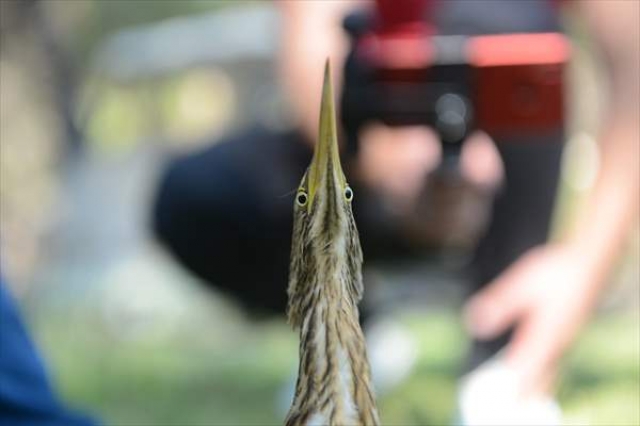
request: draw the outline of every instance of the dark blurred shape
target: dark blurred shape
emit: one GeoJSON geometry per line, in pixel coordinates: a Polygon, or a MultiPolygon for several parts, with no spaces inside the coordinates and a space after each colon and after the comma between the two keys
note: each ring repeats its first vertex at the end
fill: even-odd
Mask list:
{"type": "Polygon", "coordinates": [[[0,426],[90,426],[95,424],[91,419],[68,411],[60,402],[53,390],[42,362],[22,322],[12,299],[5,288],[0,280],[0,426]]]}
{"type": "Polygon", "coordinates": [[[286,302],[285,288],[288,270],[292,215],[290,190],[295,187],[311,156],[307,145],[299,142],[301,136],[296,132],[282,134],[274,133],[263,128],[253,128],[206,149],[176,160],[168,166],[160,186],[154,212],[154,230],[179,260],[198,276],[240,299],[253,314],[263,311],[282,312],[286,302]]]}
{"type": "MultiPolygon", "coordinates": [[[[277,132],[258,126],[231,136],[210,147],[174,160],[169,164],[161,181],[154,208],[153,227],[160,239],[185,266],[208,283],[232,295],[254,314],[266,313],[279,314],[284,312],[291,237],[293,191],[311,158],[312,150],[298,131],[277,132]]],[[[367,188],[353,181],[351,185],[358,196],[352,201],[361,236],[361,241],[368,259],[397,259],[421,252],[402,236],[395,222],[386,220],[380,201],[370,195],[367,188]]]]}

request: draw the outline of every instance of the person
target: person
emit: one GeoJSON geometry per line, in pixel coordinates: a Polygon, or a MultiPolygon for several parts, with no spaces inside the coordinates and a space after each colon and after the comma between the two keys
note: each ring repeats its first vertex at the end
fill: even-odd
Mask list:
{"type": "MultiPolygon", "coordinates": [[[[638,214],[638,133],[639,17],[638,2],[580,0],[565,5],[582,18],[602,53],[610,85],[609,98],[600,136],[601,165],[594,188],[572,231],[553,243],[547,240],[560,169],[561,144],[517,146],[497,149],[485,134],[472,134],[462,153],[461,168],[466,180],[479,187],[496,187],[505,179],[507,189],[497,194],[488,230],[477,246],[471,283],[472,294],[463,311],[474,341],[472,367],[506,346],[505,359],[521,377],[525,392],[544,393],[551,390],[558,362],[593,309],[638,214]]],[[[309,161],[317,127],[322,64],[328,55],[334,64],[342,63],[348,47],[339,22],[354,2],[281,2],[276,2],[282,16],[279,74],[297,123],[296,129],[281,133],[258,126],[170,163],[162,178],[154,208],[154,229],[159,237],[181,262],[201,278],[237,296],[253,312],[284,312],[292,215],[292,194],[309,161]]],[[[345,170],[356,195],[353,206],[367,262],[421,254],[423,247],[403,229],[403,219],[409,216],[439,158],[438,143],[430,129],[415,127],[390,128],[376,123],[361,131],[359,156],[346,164],[345,170]]],[[[450,0],[442,3],[436,22],[440,31],[462,34],[561,31],[557,3],[552,1],[512,2],[450,0]]],[[[335,80],[340,82],[339,67],[334,67],[335,80]]]]}
{"type": "Polygon", "coordinates": [[[65,408],[53,390],[43,363],[22,322],[14,301],[0,278],[0,426],[91,426],[95,425],[94,421],[88,417],[71,412],[65,408]]]}

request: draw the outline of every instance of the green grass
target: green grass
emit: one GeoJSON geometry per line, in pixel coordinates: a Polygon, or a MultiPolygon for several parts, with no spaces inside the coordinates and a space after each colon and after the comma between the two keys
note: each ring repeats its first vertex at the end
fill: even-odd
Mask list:
{"type": "MultiPolygon", "coordinates": [[[[200,317],[196,321],[183,323],[172,332],[139,336],[125,339],[116,337],[95,314],[72,311],[55,315],[49,313],[32,317],[35,334],[54,372],[60,390],[68,402],[99,415],[107,425],[254,425],[281,424],[283,414],[278,412],[277,403],[281,391],[291,378],[296,366],[297,342],[295,334],[282,322],[272,321],[257,325],[230,319],[233,326],[214,318],[200,317]]],[[[568,422],[576,424],[607,425],[640,425],[640,364],[639,323],[636,314],[618,314],[598,318],[587,330],[567,360],[559,394],[568,422]]],[[[420,356],[410,379],[379,399],[382,420],[385,425],[451,425],[456,387],[455,378],[465,351],[465,342],[461,327],[454,312],[425,315],[405,315],[402,320],[418,342],[420,356]]]]}

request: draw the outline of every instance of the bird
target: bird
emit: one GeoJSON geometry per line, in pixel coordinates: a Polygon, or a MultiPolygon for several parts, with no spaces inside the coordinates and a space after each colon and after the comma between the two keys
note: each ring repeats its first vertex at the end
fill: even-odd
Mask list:
{"type": "Polygon", "coordinates": [[[345,177],[340,162],[330,65],[328,58],[325,64],[319,123],[319,135],[311,162],[303,176],[295,196],[291,255],[289,273],[287,319],[300,336],[298,375],[292,404],[285,420],[285,426],[314,425],[380,425],[364,337],[359,321],[358,304],[363,295],[362,263],[363,255],[351,205],[354,194],[345,177]]]}

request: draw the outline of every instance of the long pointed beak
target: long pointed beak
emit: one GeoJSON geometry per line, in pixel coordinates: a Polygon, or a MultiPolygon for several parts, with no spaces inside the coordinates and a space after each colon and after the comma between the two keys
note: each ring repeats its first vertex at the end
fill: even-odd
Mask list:
{"type": "Polygon", "coordinates": [[[338,144],[337,140],[336,117],[329,60],[327,59],[325,65],[320,114],[319,131],[319,137],[315,147],[314,155],[309,169],[308,184],[310,202],[309,207],[313,202],[315,196],[322,185],[323,181],[335,187],[338,183],[344,186],[345,180],[340,161],[338,144]]]}

